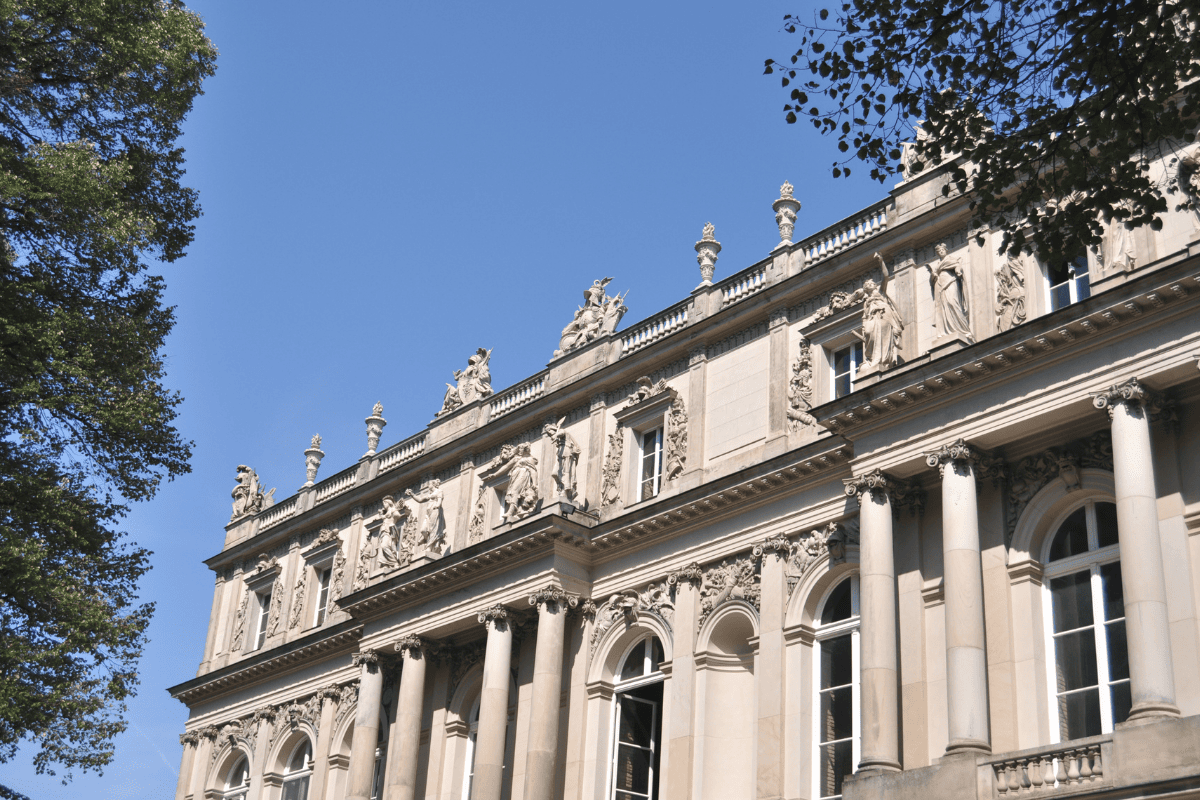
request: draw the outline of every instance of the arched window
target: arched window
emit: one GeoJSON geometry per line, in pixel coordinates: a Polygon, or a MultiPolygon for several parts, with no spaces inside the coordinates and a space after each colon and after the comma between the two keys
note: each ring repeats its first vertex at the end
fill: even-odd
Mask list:
{"type": "Polygon", "coordinates": [[[312,771],[312,745],[306,737],[301,743],[297,745],[289,758],[283,780],[282,800],[307,800],[312,771]]]}
{"type": "Polygon", "coordinates": [[[388,723],[388,716],[385,710],[381,709],[378,728],[378,732],[373,769],[372,787],[370,800],[380,800],[383,795],[383,785],[386,768],[386,756],[388,749],[388,736],[390,727],[388,723]]]}
{"type": "Polygon", "coordinates": [[[222,795],[223,800],[245,800],[249,786],[249,771],[247,758],[241,757],[229,771],[225,783],[222,795]]]}
{"type": "Polygon", "coordinates": [[[859,635],[858,576],[850,576],[836,585],[824,599],[817,616],[819,622],[815,634],[816,683],[815,722],[815,797],[823,799],[841,797],[843,779],[852,773],[860,757],[859,714],[859,635]]]}
{"type": "Polygon", "coordinates": [[[1131,704],[1122,584],[1115,505],[1110,502],[1089,501],[1072,512],[1059,526],[1048,542],[1044,569],[1050,601],[1047,605],[1047,628],[1054,660],[1049,681],[1057,732],[1060,742],[1108,732],[1128,717],[1131,704]]]}
{"type": "Polygon", "coordinates": [[[609,800],[656,800],[658,793],[658,769],[661,752],[661,714],[664,676],[660,670],[664,655],[662,643],[656,636],[650,635],[634,643],[621,662],[614,687],[613,728],[614,732],[610,763],[609,800]]]}

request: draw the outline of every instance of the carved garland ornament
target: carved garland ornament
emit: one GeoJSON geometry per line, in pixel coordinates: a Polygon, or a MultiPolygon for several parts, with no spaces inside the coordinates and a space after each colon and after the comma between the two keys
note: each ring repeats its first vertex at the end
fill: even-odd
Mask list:
{"type": "Polygon", "coordinates": [[[300,572],[300,578],[295,584],[289,616],[288,629],[291,630],[299,626],[303,614],[303,610],[306,592],[307,578],[309,570],[307,565],[301,565],[300,572]]]}
{"type": "Polygon", "coordinates": [[[739,558],[727,558],[705,569],[700,587],[700,612],[698,619],[698,627],[721,605],[727,601],[740,599],[750,603],[757,609],[760,607],[761,591],[761,577],[759,559],[750,555],[739,558]]]}
{"type": "Polygon", "coordinates": [[[608,447],[603,468],[601,496],[601,507],[606,508],[619,502],[621,491],[621,478],[624,444],[624,428],[618,425],[614,433],[608,436],[608,447]]]}
{"type": "Polygon", "coordinates": [[[666,481],[673,481],[682,474],[686,466],[687,448],[687,424],[688,420],[684,403],[682,397],[676,397],[668,411],[665,428],[665,467],[664,472],[666,481]]]}
{"type": "Polygon", "coordinates": [[[1021,460],[1009,471],[1006,498],[1006,543],[1010,545],[1018,522],[1028,504],[1039,491],[1056,478],[1061,478],[1068,492],[1080,489],[1082,478],[1079,469],[1086,468],[1102,469],[1111,472],[1113,468],[1111,433],[1107,431],[1100,431],[1087,438],[1061,447],[1050,448],[1021,460]]]}

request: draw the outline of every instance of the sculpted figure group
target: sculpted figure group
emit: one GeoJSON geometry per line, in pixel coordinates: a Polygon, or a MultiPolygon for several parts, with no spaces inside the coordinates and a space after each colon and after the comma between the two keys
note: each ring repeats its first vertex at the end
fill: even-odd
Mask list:
{"type": "Polygon", "coordinates": [[[414,557],[424,554],[440,556],[446,547],[446,540],[442,506],[444,494],[439,480],[433,479],[426,488],[414,493],[410,487],[398,502],[391,495],[383,497],[382,522],[380,530],[380,563],[386,568],[398,568],[408,565],[414,557]]]}
{"type": "Polygon", "coordinates": [[[625,295],[609,296],[604,291],[613,278],[606,277],[601,280],[594,281],[593,285],[584,291],[585,304],[576,311],[573,320],[564,329],[561,335],[559,348],[554,355],[557,356],[583,346],[600,336],[612,333],[627,309],[623,302],[625,295]]]}
{"type": "Polygon", "coordinates": [[[441,416],[475,400],[488,397],[493,394],[489,365],[491,351],[480,347],[469,359],[468,366],[462,370],[457,370],[453,373],[457,384],[447,384],[443,405],[437,416],[441,416]]]}
{"type": "Polygon", "coordinates": [[[233,499],[231,521],[235,520],[241,517],[257,513],[274,505],[274,487],[266,492],[262,491],[256,471],[245,465],[238,465],[236,478],[237,484],[231,493],[233,499]]]}

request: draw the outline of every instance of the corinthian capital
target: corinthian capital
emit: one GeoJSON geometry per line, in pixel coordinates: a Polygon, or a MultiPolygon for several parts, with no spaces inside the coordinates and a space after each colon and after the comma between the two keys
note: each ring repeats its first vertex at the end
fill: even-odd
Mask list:
{"type": "Polygon", "coordinates": [[[529,594],[528,600],[530,605],[539,607],[545,603],[550,610],[574,608],[579,605],[579,596],[567,592],[559,587],[549,586],[529,594]]]}
{"type": "Polygon", "coordinates": [[[402,654],[408,650],[411,658],[417,659],[422,657],[425,653],[428,647],[428,643],[418,635],[410,634],[400,638],[394,642],[393,648],[396,653],[402,654]]]}
{"type": "Polygon", "coordinates": [[[843,479],[846,495],[850,497],[855,497],[861,505],[864,493],[880,491],[886,494],[896,489],[896,482],[879,469],[876,469],[848,479],[843,479]]]}
{"type": "Polygon", "coordinates": [[[380,657],[379,653],[373,650],[365,650],[352,654],[352,666],[366,666],[369,672],[374,672],[378,669],[380,661],[380,657]]]}
{"type": "Polygon", "coordinates": [[[1096,409],[1107,410],[1111,420],[1114,405],[1123,404],[1130,406],[1161,406],[1161,400],[1156,392],[1142,385],[1137,378],[1133,377],[1121,383],[1116,384],[1093,396],[1093,404],[1096,409]]]}
{"type": "Polygon", "coordinates": [[[1004,465],[1002,461],[960,438],[933,451],[925,452],[926,462],[930,467],[937,467],[940,475],[944,477],[946,465],[950,463],[968,463],[974,466],[979,477],[990,478],[996,483],[1004,476],[1004,465]]]}
{"type": "Polygon", "coordinates": [[[510,614],[508,609],[501,605],[495,605],[479,612],[477,616],[478,622],[485,625],[491,624],[497,626],[502,630],[508,623],[510,614]]]}

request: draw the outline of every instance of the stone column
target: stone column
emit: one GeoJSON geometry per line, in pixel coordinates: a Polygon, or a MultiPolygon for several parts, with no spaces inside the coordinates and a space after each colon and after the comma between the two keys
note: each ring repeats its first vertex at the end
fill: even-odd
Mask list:
{"type": "Polygon", "coordinates": [[[370,800],[378,736],[379,717],[383,678],[379,653],[368,650],[352,654],[352,663],[360,668],[359,691],[352,739],[346,800],[370,800]]]}
{"type": "Polygon", "coordinates": [[[893,551],[892,513],[889,478],[878,469],[844,481],[847,495],[857,498],[860,508],[860,540],[859,597],[860,621],[861,751],[859,771],[874,770],[899,771],[898,669],[896,584],[893,551]]]}
{"type": "Polygon", "coordinates": [[[979,451],[961,439],[926,455],[928,465],[938,467],[942,478],[942,522],[948,724],[947,754],[966,752],[991,753],[989,722],[981,557],[976,492],[976,467],[992,463],[979,451]]]}
{"type": "Polygon", "coordinates": [[[321,688],[317,692],[321,699],[321,707],[318,726],[318,739],[313,744],[313,757],[314,763],[310,786],[310,797],[321,798],[325,797],[325,787],[328,779],[329,767],[328,761],[331,749],[331,744],[334,733],[332,729],[336,711],[336,701],[340,694],[340,689],[335,683],[321,688]]]}
{"type": "Polygon", "coordinates": [[[778,800],[784,797],[783,777],[784,711],[784,652],[783,625],[787,595],[786,562],[790,554],[791,544],[785,535],[778,534],[753,547],[752,553],[761,560],[760,624],[754,667],[754,677],[757,687],[757,718],[756,799],[761,800],[778,800]]]}
{"type": "Polygon", "coordinates": [[[193,763],[190,786],[190,793],[194,800],[199,800],[204,797],[206,788],[204,782],[208,764],[212,756],[212,749],[215,745],[215,741],[219,734],[218,727],[210,725],[199,731],[199,741],[193,763]]]}
{"type": "Polygon", "coordinates": [[[692,562],[682,569],[669,575],[667,581],[669,585],[676,587],[673,650],[670,679],[666,681],[665,692],[670,692],[669,717],[664,708],[664,760],[666,764],[660,784],[660,796],[670,800],[690,800],[693,795],[696,741],[695,730],[696,677],[695,656],[697,621],[700,609],[699,587],[703,577],[703,571],[697,562],[692,562]]]}
{"type": "Polygon", "coordinates": [[[1093,403],[1097,408],[1107,409],[1111,420],[1116,503],[1132,701],[1130,721],[1179,716],[1173,679],[1171,647],[1149,422],[1151,407],[1159,400],[1133,378],[1096,396],[1093,403]]]}
{"type": "Polygon", "coordinates": [[[535,653],[524,800],[553,800],[558,747],[564,649],[565,623],[568,607],[576,607],[579,598],[556,587],[549,587],[531,594],[528,602],[538,608],[538,623],[535,653]]]}
{"type": "Polygon", "coordinates": [[[475,752],[474,773],[471,800],[500,800],[503,786],[512,648],[512,631],[507,608],[497,605],[480,612],[477,619],[487,627],[487,635],[475,752]]]}
{"type": "Polygon", "coordinates": [[[195,764],[195,758],[201,735],[196,731],[189,731],[180,735],[179,740],[183,748],[183,754],[176,791],[176,800],[182,800],[187,796],[191,781],[191,777],[195,764]]]}
{"type": "Polygon", "coordinates": [[[402,666],[396,716],[396,747],[394,761],[389,764],[385,800],[415,800],[427,661],[427,645],[419,636],[408,635],[395,642],[394,649],[401,654],[402,666]]]}

